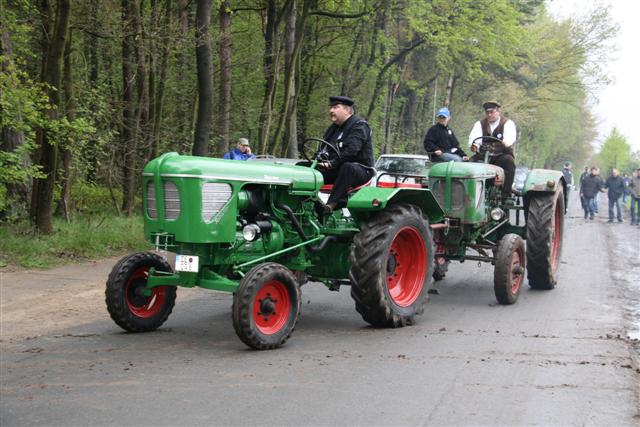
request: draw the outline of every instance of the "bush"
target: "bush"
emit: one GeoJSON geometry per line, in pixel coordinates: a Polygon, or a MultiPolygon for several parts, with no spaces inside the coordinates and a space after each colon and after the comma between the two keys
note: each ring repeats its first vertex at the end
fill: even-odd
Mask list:
{"type": "Polygon", "coordinates": [[[152,246],[144,240],[143,227],[143,222],[140,216],[135,216],[128,218],[109,215],[95,215],[89,216],[77,217],[69,223],[59,219],[54,220],[54,233],[47,235],[40,234],[27,221],[0,225],[0,266],[5,267],[46,268],[71,262],[84,261],[119,255],[123,253],[145,250],[152,246]]]}

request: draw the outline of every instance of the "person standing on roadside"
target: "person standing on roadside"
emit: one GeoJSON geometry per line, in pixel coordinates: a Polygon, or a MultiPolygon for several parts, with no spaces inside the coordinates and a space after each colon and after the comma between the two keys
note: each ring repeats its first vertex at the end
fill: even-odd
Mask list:
{"type": "Polygon", "coordinates": [[[622,203],[625,204],[626,204],[627,200],[629,194],[628,187],[631,181],[631,179],[628,175],[627,173],[624,173],[622,177],[625,186],[625,190],[623,194],[622,203]]]}
{"type": "Polygon", "coordinates": [[[613,223],[614,214],[613,209],[615,205],[618,222],[623,222],[621,211],[620,200],[625,191],[625,184],[617,169],[613,168],[611,175],[607,179],[605,183],[605,188],[608,189],[608,207],[609,223],[613,223]]]}
{"type": "Polygon", "coordinates": [[[630,182],[628,187],[631,205],[630,206],[631,225],[635,225],[640,226],[640,168],[638,168],[635,173],[630,182]]]}
{"type": "Polygon", "coordinates": [[[580,196],[585,198],[584,208],[584,219],[589,219],[593,220],[596,212],[595,207],[595,196],[602,190],[602,179],[598,176],[596,167],[591,167],[589,175],[585,177],[580,189],[580,196]]]}
{"type": "MultiPolygon", "coordinates": [[[[581,190],[585,178],[589,175],[589,167],[585,166],[583,171],[580,176],[579,181],[579,185],[581,190]]],[[[582,195],[582,192],[580,192],[581,196],[580,197],[581,205],[584,211],[586,209],[585,204],[586,203],[585,199],[582,195]]]]}
{"type": "Polygon", "coordinates": [[[567,199],[567,204],[565,207],[565,213],[569,212],[568,211],[568,202],[570,198],[569,198],[573,183],[573,177],[571,169],[571,164],[568,162],[566,162],[562,171],[564,179],[566,184],[567,194],[566,201],[567,199]]]}

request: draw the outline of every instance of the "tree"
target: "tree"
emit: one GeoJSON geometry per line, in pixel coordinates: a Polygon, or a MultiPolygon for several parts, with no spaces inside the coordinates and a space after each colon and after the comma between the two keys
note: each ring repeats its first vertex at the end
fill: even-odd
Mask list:
{"type": "Polygon", "coordinates": [[[625,171],[627,167],[632,161],[632,155],[630,143],[627,143],[627,138],[623,135],[614,127],[609,135],[605,140],[598,156],[600,165],[603,170],[608,171],[615,168],[621,171],[625,171]]]}
{"type": "MultiPolygon", "coordinates": [[[[60,117],[61,105],[61,98],[59,88],[61,88],[61,64],[64,53],[65,42],[68,32],[70,5],[69,0],[58,0],[52,36],[43,32],[43,43],[46,52],[43,56],[42,75],[42,82],[46,84],[50,104],[45,113],[47,119],[52,123],[60,117]]],[[[42,179],[35,179],[30,211],[30,215],[39,231],[47,234],[52,232],[52,203],[57,171],[58,152],[52,127],[42,127],[39,133],[39,154],[37,163],[41,166],[41,170],[44,175],[42,179]]],[[[43,28],[49,28],[48,20],[53,12],[46,3],[41,11],[45,21],[43,28]]]]}
{"type": "Polygon", "coordinates": [[[209,30],[211,10],[211,0],[197,0],[196,19],[196,48],[198,91],[198,104],[197,117],[192,154],[196,156],[208,156],[208,146],[213,116],[213,70],[209,30]]]}

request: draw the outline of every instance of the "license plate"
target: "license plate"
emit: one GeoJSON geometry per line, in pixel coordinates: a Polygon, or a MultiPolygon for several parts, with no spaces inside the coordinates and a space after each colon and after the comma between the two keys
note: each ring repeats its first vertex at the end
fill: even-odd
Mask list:
{"type": "Polygon", "coordinates": [[[176,255],[175,267],[175,271],[190,272],[198,272],[199,259],[198,256],[190,255],[176,255]]]}

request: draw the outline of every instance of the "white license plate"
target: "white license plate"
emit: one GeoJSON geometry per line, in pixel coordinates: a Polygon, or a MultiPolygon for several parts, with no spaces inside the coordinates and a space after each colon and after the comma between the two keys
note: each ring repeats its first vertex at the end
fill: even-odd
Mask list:
{"type": "Polygon", "coordinates": [[[175,271],[190,272],[198,272],[199,260],[199,256],[189,255],[180,255],[176,255],[175,267],[175,271]]]}

